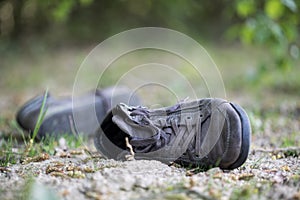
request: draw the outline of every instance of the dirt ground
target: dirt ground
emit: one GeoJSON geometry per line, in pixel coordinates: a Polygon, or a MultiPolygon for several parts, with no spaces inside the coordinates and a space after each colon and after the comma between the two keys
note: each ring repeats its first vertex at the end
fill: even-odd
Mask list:
{"type": "MultiPolygon", "coordinates": [[[[103,200],[110,199],[163,199],[167,200],[214,199],[289,199],[300,200],[300,103],[298,94],[280,94],[271,90],[252,93],[245,91],[235,91],[235,87],[228,89],[228,98],[241,104],[246,110],[251,121],[252,131],[252,141],[250,153],[247,161],[240,168],[230,171],[223,171],[217,168],[202,172],[197,169],[184,168],[177,165],[168,166],[157,161],[134,160],[122,162],[104,159],[90,144],[88,150],[85,146],[73,147],[67,145],[63,142],[58,142],[55,147],[55,152],[41,152],[33,157],[29,157],[24,161],[0,167],[0,199],[99,199],[103,200]]],[[[41,64],[41,68],[30,67],[26,66],[22,68],[8,68],[9,62],[1,70],[1,77],[0,84],[7,86],[0,89],[5,92],[0,96],[1,122],[0,130],[2,153],[8,149],[3,149],[10,135],[17,131],[12,122],[17,108],[28,99],[44,89],[44,85],[50,84],[50,90],[57,92],[71,91],[72,82],[75,72],[69,67],[81,61],[87,50],[81,52],[69,52],[61,56],[57,54],[46,56],[46,60],[50,60],[51,56],[57,58],[52,64],[60,66],[61,72],[53,72],[43,58],[25,62],[28,66],[31,62],[35,66],[41,64]],[[31,73],[33,69],[41,76],[30,82],[24,77],[31,78],[31,73]],[[37,84],[49,73],[53,76],[41,85],[37,84]],[[64,78],[62,74],[70,72],[68,77],[64,78]],[[58,82],[53,82],[53,77],[57,77],[58,82]],[[68,81],[61,86],[62,81],[68,81]],[[10,80],[15,77],[15,82],[10,80]],[[78,57],[74,62],[74,57],[78,57]]],[[[226,71],[235,67],[239,59],[224,64],[225,66],[221,71],[224,75],[225,84],[230,84],[230,74],[226,76],[226,71]],[[232,68],[226,68],[232,64],[232,68]]],[[[12,147],[11,152],[20,153],[17,148],[12,147]]],[[[225,50],[215,54],[226,56],[225,50]]],[[[23,63],[19,61],[13,63],[20,67],[23,63]]]]}
{"type": "Polygon", "coordinates": [[[0,170],[1,199],[123,199],[207,199],[300,199],[300,180],[299,169],[300,163],[299,158],[300,152],[300,148],[294,148],[274,149],[268,150],[260,148],[252,148],[247,162],[240,168],[230,171],[223,171],[217,168],[211,169],[205,172],[198,172],[197,169],[187,169],[174,165],[168,166],[157,161],[136,160],[123,162],[105,159],[96,153],[92,156],[88,154],[82,149],[68,150],[62,154],[57,153],[53,156],[39,155],[36,159],[27,161],[23,164],[16,164],[6,167],[1,167],[0,170]]]}

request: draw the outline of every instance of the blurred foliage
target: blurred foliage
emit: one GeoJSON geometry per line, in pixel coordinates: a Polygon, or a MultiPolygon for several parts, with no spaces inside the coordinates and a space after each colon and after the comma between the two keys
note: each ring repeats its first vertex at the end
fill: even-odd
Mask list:
{"type": "Polygon", "coordinates": [[[61,36],[57,34],[64,32],[66,37],[87,40],[93,39],[93,37],[103,37],[136,27],[147,26],[160,26],[172,28],[181,31],[188,32],[203,32],[209,28],[202,29],[203,26],[218,23],[216,27],[223,26],[222,14],[219,10],[226,6],[226,1],[220,0],[214,0],[217,6],[205,1],[200,3],[193,0],[184,1],[180,0],[121,0],[110,1],[104,0],[54,0],[50,1],[38,0],[5,0],[0,3],[1,36],[15,40],[25,35],[52,33],[54,37],[61,36]]]}
{"type": "Polygon", "coordinates": [[[234,38],[239,38],[242,43],[248,45],[260,45],[266,47],[272,55],[271,62],[261,64],[253,78],[256,79],[265,74],[270,72],[273,69],[284,72],[292,69],[293,65],[296,65],[294,61],[299,59],[299,34],[300,16],[299,11],[300,1],[290,0],[267,0],[263,1],[257,0],[236,0],[234,6],[234,13],[239,20],[239,22],[230,26],[227,32],[227,36],[234,38]]]}
{"type": "Polygon", "coordinates": [[[40,0],[1,0],[0,5],[0,51],[6,49],[10,44],[22,42],[26,44],[36,41],[36,37],[41,37],[50,45],[64,45],[68,43],[87,43],[98,42],[116,33],[133,28],[144,26],[159,26],[178,30],[198,39],[200,38],[218,40],[217,38],[239,41],[246,45],[260,45],[270,51],[272,57],[261,63],[253,79],[257,79],[261,74],[265,74],[270,70],[286,71],[292,68],[295,60],[299,59],[299,32],[300,16],[299,11],[300,1],[296,0],[222,0],[203,1],[189,0],[120,0],[114,1],[96,0],[54,0],[50,1],[40,0]]]}

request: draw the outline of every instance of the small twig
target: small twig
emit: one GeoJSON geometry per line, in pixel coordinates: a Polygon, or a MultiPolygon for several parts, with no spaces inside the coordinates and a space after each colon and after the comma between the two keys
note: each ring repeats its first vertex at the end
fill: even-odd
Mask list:
{"type": "Polygon", "coordinates": [[[50,158],[49,154],[45,153],[43,153],[34,157],[28,157],[22,160],[21,163],[23,164],[27,164],[31,162],[40,162],[46,160],[48,160],[50,158]]]}
{"type": "Polygon", "coordinates": [[[277,153],[291,151],[299,152],[300,154],[300,147],[286,147],[288,148],[283,148],[267,149],[261,149],[263,148],[253,149],[252,152],[256,153],[254,152],[270,153],[277,153]]]}
{"type": "Polygon", "coordinates": [[[207,200],[215,200],[215,198],[208,196],[199,192],[199,191],[191,189],[192,190],[188,190],[188,194],[193,194],[197,195],[200,199],[207,200]]]}
{"type": "Polygon", "coordinates": [[[7,167],[4,167],[0,166],[0,172],[3,172],[1,173],[6,172],[11,172],[11,169],[7,167]]]}
{"type": "Polygon", "coordinates": [[[125,138],[126,146],[128,149],[129,147],[130,155],[125,156],[126,160],[134,160],[134,157],[135,153],[134,153],[132,145],[129,143],[129,141],[128,137],[125,138]]]}
{"type": "Polygon", "coordinates": [[[129,142],[129,140],[127,136],[125,139],[126,143],[126,147],[128,147],[130,151],[130,153],[133,157],[134,156],[134,152],[132,146],[129,142]]]}

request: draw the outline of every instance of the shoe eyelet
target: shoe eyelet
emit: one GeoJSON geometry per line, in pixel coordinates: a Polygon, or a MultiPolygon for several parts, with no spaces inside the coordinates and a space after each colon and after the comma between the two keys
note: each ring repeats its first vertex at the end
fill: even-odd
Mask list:
{"type": "Polygon", "coordinates": [[[186,119],[191,120],[192,118],[193,117],[187,116],[186,119]]]}
{"type": "Polygon", "coordinates": [[[204,117],[203,116],[203,114],[200,114],[200,118],[204,117]]]}

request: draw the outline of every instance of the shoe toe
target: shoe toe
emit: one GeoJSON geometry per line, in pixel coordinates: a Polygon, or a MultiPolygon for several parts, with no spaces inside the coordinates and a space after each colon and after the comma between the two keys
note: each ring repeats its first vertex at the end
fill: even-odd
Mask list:
{"type": "Polygon", "coordinates": [[[220,163],[219,167],[223,169],[233,169],[238,167],[242,165],[246,160],[248,156],[250,144],[250,136],[251,132],[249,119],[246,113],[239,105],[232,103],[226,103],[226,123],[223,129],[223,141],[220,141],[226,144],[226,147],[220,163]]]}
{"type": "Polygon", "coordinates": [[[229,169],[233,169],[238,167],[242,165],[246,160],[248,156],[250,148],[251,134],[251,127],[249,118],[247,114],[243,108],[237,104],[233,103],[230,103],[233,108],[237,114],[238,114],[241,125],[241,147],[239,155],[235,162],[226,168],[229,169]]]}
{"type": "MultiPolygon", "coordinates": [[[[17,122],[24,130],[29,131],[33,131],[36,125],[36,121],[37,121],[40,110],[41,107],[44,99],[44,95],[40,95],[30,100],[24,105],[20,108],[16,115],[16,118],[17,122]]],[[[47,97],[48,99],[49,97],[49,93],[47,97]]]]}

